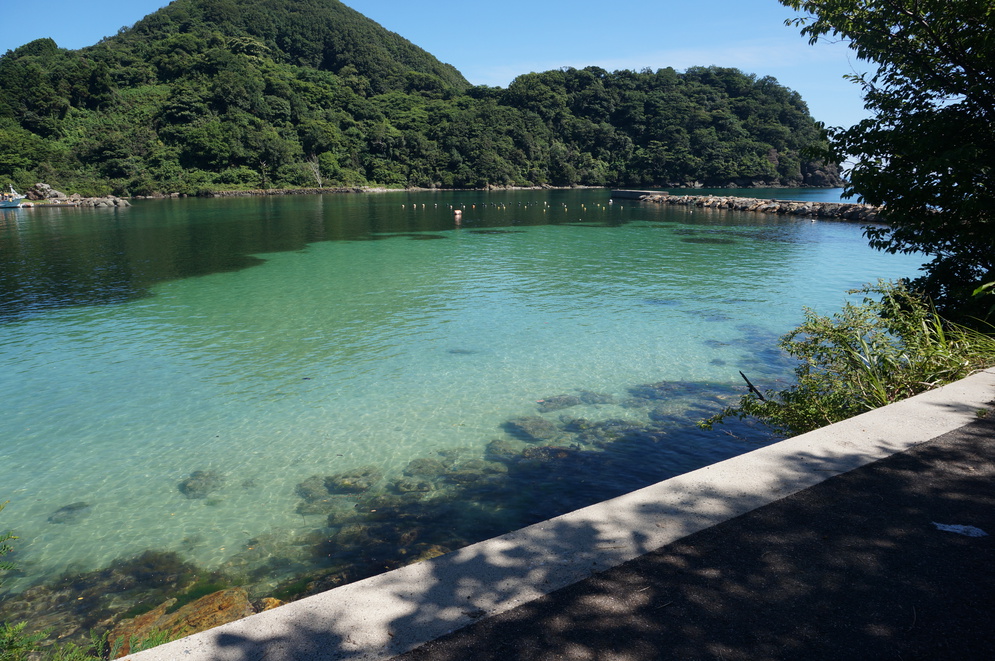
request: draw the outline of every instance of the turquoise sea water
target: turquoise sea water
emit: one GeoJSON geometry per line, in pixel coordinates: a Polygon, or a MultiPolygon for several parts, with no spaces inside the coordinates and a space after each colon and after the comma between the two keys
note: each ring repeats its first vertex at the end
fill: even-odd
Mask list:
{"type": "MultiPolygon", "coordinates": [[[[470,489],[455,470],[485,457],[486,444],[497,439],[517,449],[570,446],[580,453],[570,469],[537,484],[536,456],[511,465],[507,478],[481,477],[459,517],[463,541],[620,493],[756,447],[770,438],[747,427],[706,435],[686,423],[742,391],[741,369],[760,387],[773,387],[790,377],[790,367],[773,348],[776,338],[801,320],[803,305],[831,313],[845,300],[845,290],[878,279],[915,275],[920,259],[872,252],[855,224],[609,202],[607,190],[498,193],[435,193],[138,202],[120,211],[69,209],[2,212],[0,225],[0,500],[11,500],[0,524],[16,532],[18,573],[3,587],[18,590],[71,568],[81,572],[147,549],[174,551],[206,568],[239,566],[259,536],[328,538],[341,530],[321,515],[300,514],[302,481],[371,466],[381,473],[384,494],[414,459],[442,458],[453,475],[439,480],[470,489]],[[584,441],[577,418],[646,426],[617,444],[584,441]],[[527,443],[508,420],[541,417],[559,428],[555,436],[527,443]],[[198,470],[214,478],[204,498],[190,498],[179,486],[198,470]],[[553,411],[547,400],[562,394],[581,399],[553,411]],[[644,384],[656,384],[654,401],[639,397],[644,384]],[[455,227],[450,204],[463,208],[462,224],[455,227]]],[[[329,560],[306,552],[274,570],[270,582],[329,560]]],[[[359,495],[335,494],[343,510],[377,509],[359,495]]]]}

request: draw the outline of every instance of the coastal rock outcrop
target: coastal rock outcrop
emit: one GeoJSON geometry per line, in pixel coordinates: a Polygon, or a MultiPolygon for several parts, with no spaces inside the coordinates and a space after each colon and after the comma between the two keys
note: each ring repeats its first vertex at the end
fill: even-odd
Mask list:
{"type": "Polygon", "coordinates": [[[41,207],[54,206],[75,206],[101,208],[106,207],[127,207],[132,205],[128,200],[112,195],[97,197],[85,197],[77,193],[69,195],[54,189],[46,183],[37,183],[25,191],[25,195],[28,200],[38,202],[47,202],[41,207]]]}
{"type": "Polygon", "coordinates": [[[56,190],[49,185],[44,183],[37,183],[25,191],[25,195],[29,200],[36,201],[55,199],[67,199],[66,194],[56,190]]]}

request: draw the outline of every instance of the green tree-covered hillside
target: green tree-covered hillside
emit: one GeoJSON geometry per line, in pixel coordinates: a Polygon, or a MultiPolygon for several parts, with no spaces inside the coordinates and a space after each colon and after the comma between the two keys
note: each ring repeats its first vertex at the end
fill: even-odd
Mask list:
{"type": "Polygon", "coordinates": [[[335,0],[179,0],[95,46],[72,51],[43,38],[0,56],[0,178],[23,188],[39,180],[80,193],[147,194],[247,187],[381,184],[432,187],[480,187],[488,185],[829,185],[839,183],[835,168],[806,160],[803,149],[821,142],[821,134],[800,96],[772,80],[720,67],[612,73],[593,67],[524,74],[506,89],[470,86],[456,70],[335,0]]]}

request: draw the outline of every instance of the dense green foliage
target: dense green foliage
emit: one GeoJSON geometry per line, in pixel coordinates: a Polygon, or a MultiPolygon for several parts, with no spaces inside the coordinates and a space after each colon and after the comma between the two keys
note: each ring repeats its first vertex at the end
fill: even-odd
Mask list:
{"type": "Polygon", "coordinates": [[[880,283],[859,291],[867,295],[862,304],[848,304],[833,317],[823,317],[807,309],[805,321],[781,340],[781,348],[799,361],[795,371],[796,383],[785,390],[767,391],[766,398],[753,390],[742,397],[738,406],[729,408],[705,423],[706,427],[727,417],[756,417],[782,432],[797,434],[825,426],[965,377],[975,371],[995,365],[995,337],[945,320],[939,316],[928,301],[903,286],[880,283]]]}
{"type": "Polygon", "coordinates": [[[60,49],[51,39],[36,40],[0,57],[0,178],[24,187],[41,180],[77,192],[131,194],[237,188],[372,184],[432,187],[479,187],[495,185],[824,185],[837,183],[834,167],[806,161],[802,151],[822,138],[801,97],[772,80],[722,68],[646,71],[563,70],[521,75],[506,89],[469,86],[455,69],[334,0],[178,0],[117,35],[78,52],[60,49]]]}
{"type": "Polygon", "coordinates": [[[924,252],[932,258],[921,283],[943,309],[950,312],[984,314],[984,308],[966,309],[965,304],[978,286],[995,281],[995,39],[995,5],[989,0],[780,0],[783,4],[815,15],[797,20],[812,42],[825,38],[845,40],[861,59],[875,64],[873,73],[852,77],[863,87],[866,108],[874,115],[850,128],[831,128],[831,158],[856,162],[849,174],[850,190],[871,204],[884,205],[888,225],[867,230],[873,246],[893,252],[924,252]]]}
{"type": "MultiPolygon", "coordinates": [[[[0,661],[89,661],[112,658],[108,653],[107,638],[106,634],[102,635],[92,634],[90,640],[82,645],[70,642],[48,642],[48,632],[31,632],[26,621],[16,624],[0,623],[0,661]]],[[[146,649],[155,645],[150,645],[141,649],[146,649]]]]}

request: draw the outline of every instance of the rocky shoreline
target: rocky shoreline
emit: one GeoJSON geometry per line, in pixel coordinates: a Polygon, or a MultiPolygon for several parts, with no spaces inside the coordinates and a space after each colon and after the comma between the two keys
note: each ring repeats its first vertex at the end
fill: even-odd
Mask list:
{"type": "MultiPolygon", "coordinates": [[[[806,202],[726,196],[673,195],[665,192],[642,195],[638,200],[675,205],[820,217],[872,222],[876,220],[878,209],[869,205],[840,203],[806,202]]],[[[548,185],[523,187],[491,185],[480,189],[457,189],[365,187],[357,186],[315,188],[226,190],[202,192],[199,196],[213,198],[338,194],[434,192],[460,192],[546,190],[566,190],[596,188],[584,186],[557,187],[548,185]]],[[[70,206],[75,207],[131,207],[128,199],[112,195],[97,197],[85,197],[78,194],[68,195],[54,189],[48,184],[38,183],[26,191],[27,206],[42,207],[70,206]]],[[[190,195],[175,192],[150,195],[135,195],[132,199],[174,199],[190,197],[190,195]]]]}
{"type": "Polygon", "coordinates": [[[213,191],[204,195],[206,197],[244,197],[298,195],[329,194],[349,194],[369,192],[384,192],[398,189],[366,189],[359,187],[338,187],[336,188],[312,188],[290,189],[261,189],[241,190],[213,191]]]}
{"type": "Polygon", "coordinates": [[[754,212],[834,219],[861,222],[879,222],[880,207],[863,204],[820,202],[811,202],[720,196],[672,195],[666,192],[657,194],[649,194],[638,197],[640,201],[681,206],[754,212]]]}
{"type": "Polygon", "coordinates": [[[26,207],[46,208],[57,207],[81,207],[104,208],[127,207],[132,206],[128,200],[112,195],[100,197],[84,197],[78,194],[69,195],[54,189],[50,185],[43,183],[37,183],[24,192],[27,201],[21,204],[26,207]]]}
{"type": "Polygon", "coordinates": [[[84,207],[99,208],[130,207],[131,203],[127,199],[121,198],[111,195],[104,197],[86,198],[76,194],[62,199],[53,199],[37,204],[32,205],[36,208],[67,207],[84,207]]]}
{"type": "Polygon", "coordinates": [[[586,186],[556,187],[547,185],[541,186],[501,186],[489,185],[485,188],[469,189],[425,188],[413,187],[400,188],[372,187],[303,188],[297,189],[261,189],[218,191],[206,193],[204,197],[239,197],[325,194],[387,193],[436,192],[460,192],[546,190],[567,190],[593,188],[586,186]]]}

